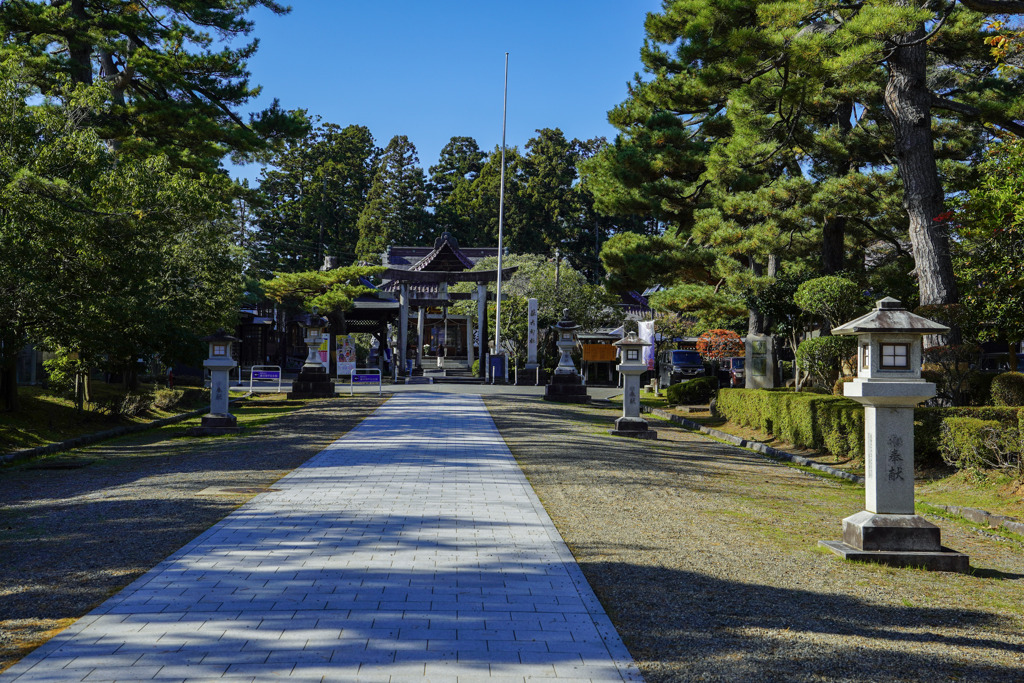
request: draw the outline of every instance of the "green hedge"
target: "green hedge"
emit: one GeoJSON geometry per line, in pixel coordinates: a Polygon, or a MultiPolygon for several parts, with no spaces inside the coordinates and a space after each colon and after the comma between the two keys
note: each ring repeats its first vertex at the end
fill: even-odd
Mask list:
{"type": "MultiPolygon", "coordinates": [[[[797,446],[828,452],[841,457],[861,457],[864,452],[864,430],[863,407],[846,398],[801,392],[770,390],[720,389],[717,401],[717,411],[731,422],[759,430],[797,446]]],[[[942,446],[944,423],[953,420],[969,418],[979,421],[998,423],[1003,431],[1012,435],[1024,433],[1024,411],[1015,407],[976,407],[928,408],[918,407],[914,413],[915,421],[914,438],[916,466],[937,466],[945,461],[942,446]]],[[[960,427],[961,432],[969,427],[960,427]]]]}
{"type": "Polygon", "coordinates": [[[670,405],[700,405],[707,404],[715,395],[718,390],[718,378],[712,376],[693,379],[667,387],[666,392],[667,400],[670,405]]]}
{"type": "Polygon", "coordinates": [[[826,451],[842,457],[854,457],[864,454],[864,428],[862,407],[854,401],[841,397],[804,392],[737,389],[722,389],[718,394],[717,411],[732,422],[758,429],[797,446],[826,451]]]}

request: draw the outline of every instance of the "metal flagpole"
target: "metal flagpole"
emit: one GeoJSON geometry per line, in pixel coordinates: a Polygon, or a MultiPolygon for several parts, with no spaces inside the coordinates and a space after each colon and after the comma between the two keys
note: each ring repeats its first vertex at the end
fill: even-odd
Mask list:
{"type": "Polygon", "coordinates": [[[500,191],[499,200],[499,217],[497,278],[496,301],[495,354],[501,354],[501,340],[500,336],[501,326],[501,295],[503,248],[503,205],[505,181],[506,118],[507,106],[508,52],[505,52],[505,74],[503,108],[503,123],[501,157],[500,191]]]}

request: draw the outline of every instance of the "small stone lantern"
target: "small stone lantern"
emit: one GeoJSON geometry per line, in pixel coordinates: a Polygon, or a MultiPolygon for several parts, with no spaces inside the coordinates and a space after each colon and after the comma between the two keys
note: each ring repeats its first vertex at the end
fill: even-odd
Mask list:
{"type": "Polygon", "coordinates": [[[556,345],[561,353],[560,359],[550,383],[545,387],[544,400],[568,403],[588,403],[590,399],[571,358],[571,351],[576,347],[576,339],[575,332],[581,327],[570,319],[568,309],[563,309],[563,319],[552,327],[558,335],[556,345]]]}
{"type": "Polygon", "coordinates": [[[947,333],[949,328],[907,311],[899,301],[888,297],[878,301],[873,312],[831,330],[836,335],[857,335],[857,378],[844,385],[845,395],[864,406],[865,440],[865,510],[843,520],[843,541],[821,541],[821,544],[847,559],[901,566],[916,566],[934,570],[966,572],[969,567],[968,556],[941,547],[939,528],[916,514],[914,508],[914,407],[935,395],[935,385],[921,378],[923,336],[947,333]]]}
{"type": "Polygon", "coordinates": [[[188,430],[190,435],[208,435],[238,432],[237,420],[229,411],[229,374],[237,365],[230,352],[232,343],[240,340],[228,334],[222,328],[213,334],[201,339],[209,345],[209,356],[202,364],[210,371],[211,378],[210,391],[210,412],[201,418],[201,426],[188,430]]]}
{"type": "Polygon", "coordinates": [[[328,325],[328,321],[319,315],[318,309],[314,307],[313,312],[307,319],[300,322],[305,331],[304,340],[308,348],[308,356],[297,377],[292,383],[292,389],[287,395],[287,399],[330,398],[335,396],[334,384],[322,363],[319,356],[319,347],[323,339],[324,331],[328,325]]]}
{"type": "Polygon", "coordinates": [[[620,350],[620,363],[616,368],[623,376],[623,416],[616,420],[614,429],[609,431],[612,435],[648,439],[657,439],[657,432],[649,429],[646,421],[640,415],[640,376],[647,371],[647,364],[644,360],[644,348],[651,346],[650,342],[638,338],[635,332],[631,331],[629,335],[613,344],[620,350]]]}

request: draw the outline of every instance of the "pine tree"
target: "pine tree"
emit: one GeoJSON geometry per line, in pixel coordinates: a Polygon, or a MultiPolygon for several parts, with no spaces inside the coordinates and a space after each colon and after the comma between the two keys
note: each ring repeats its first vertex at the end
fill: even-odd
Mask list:
{"type": "Polygon", "coordinates": [[[460,211],[460,202],[470,185],[479,177],[481,169],[488,157],[472,137],[453,137],[442,149],[437,164],[430,167],[430,205],[434,210],[434,219],[437,231],[452,233],[460,243],[475,246],[480,244],[484,231],[484,224],[473,214],[460,211]]]}
{"type": "Polygon", "coordinates": [[[215,50],[215,42],[239,39],[252,32],[253,24],[245,15],[259,6],[281,16],[289,10],[273,0],[164,0],[142,3],[83,0],[9,0],[0,4],[0,54],[25,64],[32,84],[42,94],[66,100],[78,85],[105,84],[115,107],[88,120],[111,145],[141,157],[157,152],[168,155],[176,165],[205,170],[214,170],[227,153],[247,159],[265,152],[271,142],[301,133],[305,125],[302,117],[281,110],[276,99],[269,108],[244,119],[238,111],[260,91],[250,83],[246,62],[257,50],[258,40],[215,50]]]}
{"type": "Polygon", "coordinates": [[[632,85],[629,98],[610,115],[624,133],[604,160],[609,209],[652,210],[688,232],[701,202],[715,204],[715,187],[726,189],[718,197],[733,196],[743,173],[764,174],[754,186],[805,177],[814,182],[805,204],[814,210],[806,216],[821,232],[824,272],[834,271],[842,262],[835,254],[851,226],[892,241],[891,176],[896,171],[917,269],[922,303],[948,303],[956,300],[945,226],[939,218],[947,192],[962,189],[970,178],[968,167],[985,135],[984,125],[1019,131],[1015,116],[1022,106],[1017,72],[998,76],[984,53],[984,16],[963,6],[987,11],[1022,11],[1018,2],[925,3],[916,1],[848,3],[799,1],[776,3],[677,0],[665,3],[664,12],[647,17],[648,42],[641,55],[651,76],[632,85]]]}

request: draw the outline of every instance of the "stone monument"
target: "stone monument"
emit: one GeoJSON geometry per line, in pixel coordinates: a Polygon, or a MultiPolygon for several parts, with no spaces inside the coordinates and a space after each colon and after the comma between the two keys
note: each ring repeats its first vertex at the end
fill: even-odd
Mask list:
{"type": "Polygon", "coordinates": [[[568,309],[563,309],[563,319],[553,326],[559,336],[556,345],[561,352],[560,361],[550,382],[545,388],[544,400],[567,403],[588,403],[590,398],[575,367],[571,357],[571,352],[576,346],[575,332],[580,326],[575,324],[569,317],[568,309]]]}
{"type": "Polygon", "coordinates": [[[308,356],[296,379],[292,385],[292,389],[287,395],[287,399],[331,398],[335,396],[334,385],[319,358],[319,347],[322,341],[324,331],[328,325],[328,321],[319,315],[318,309],[314,307],[313,312],[306,322],[302,323],[305,330],[304,340],[308,348],[308,356]]]}
{"type": "Polygon", "coordinates": [[[623,415],[615,421],[615,429],[609,431],[612,435],[648,439],[657,439],[657,432],[649,429],[646,420],[640,416],[640,377],[647,369],[643,351],[650,343],[637,337],[634,331],[627,336],[613,344],[620,350],[620,364],[616,367],[623,377],[623,415]]]}
{"type": "Polygon", "coordinates": [[[775,362],[774,341],[772,336],[748,334],[745,340],[745,389],[767,389],[775,387],[775,362]]]}
{"type": "Polygon", "coordinates": [[[857,335],[857,377],[844,385],[845,395],[864,405],[865,441],[865,510],[843,519],[843,541],[821,541],[820,544],[847,559],[899,566],[923,567],[931,570],[965,572],[969,569],[968,556],[941,546],[940,528],[914,513],[914,406],[935,395],[935,385],[921,379],[922,339],[925,335],[945,334],[949,328],[906,311],[898,301],[888,297],[878,301],[874,310],[866,315],[832,329],[833,334],[857,335]]]}
{"type": "Polygon", "coordinates": [[[202,417],[200,426],[191,428],[186,432],[190,435],[213,435],[240,432],[236,419],[229,411],[229,374],[237,365],[230,353],[230,343],[240,341],[220,328],[217,332],[201,339],[209,344],[209,355],[203,364],[211,373],[210,396],[210,409],[208,414],[202,417]]]}

